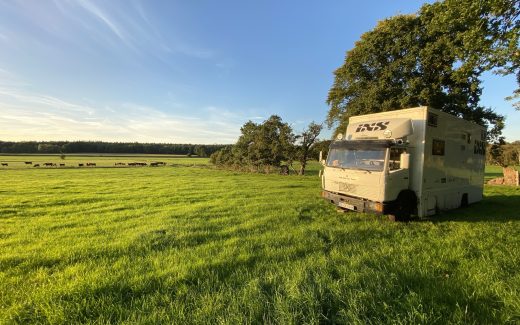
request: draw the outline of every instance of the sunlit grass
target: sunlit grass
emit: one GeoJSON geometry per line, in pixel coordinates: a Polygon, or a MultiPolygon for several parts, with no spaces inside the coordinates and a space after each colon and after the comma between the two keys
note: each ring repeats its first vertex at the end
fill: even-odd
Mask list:
{"type": "Polygon", "coordinates": [[[456,210],[421,222],[391,223],[381,217],[359,214],[341,214],[321,199],[317,163],[307,177],[251,174],[217,170],[204,165],[192,167],[194,160],[176,164],[173,157],[168,167],[43,169],[27,168],[0,170],[0,288],[0,323],[75,323],[79,322],[118,323],[308,323],[329,322],[352,323],[514,323],[520,321],[520,217],[518,213],[520,190],[504,186],[486,187],[485,200],[466,209],[456,210]]]}
{"type": "Polygon", "coordinates": [[[209,164],[208,158],[201,158],[176,155],[158,155],[126,154],[117,155],[95,154],[84,154],[66,155],[62,156],[57,154],[47,155],[0,155],[0,162],[9,164],[6,166],[1,166],[0,170],[41,168],[39,169],[50,168],[79,168],[79,164],[83,164],[83,168],[87,168],[86,164],[91,162],[96,163],[96,167],[112,167],[121,168],[128,167],[128,163],[136,162],[147,163],[148,166],[151,162],[164,162],[169,165],[205,165],[209,164]],[[43,163],[52,163],[56,165],[52,167],[46,167],[43,163]],[[116,165],[116,163],[123,163],[126,165],[116,165]],[[31,162],[27,165],[25,162],[31,162]],[[36,164],[40,166],[35,167],[36,164]]]}

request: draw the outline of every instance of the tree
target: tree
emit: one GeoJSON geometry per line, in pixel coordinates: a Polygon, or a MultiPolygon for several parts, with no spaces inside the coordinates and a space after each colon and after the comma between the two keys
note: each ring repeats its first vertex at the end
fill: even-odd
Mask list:
{"type": "Polygon", "coordinates": [[[228,166],[233,165],[234,161],[234,159],[232,151],[232,146],[226,146],[221,149],[211,154],[210,159],[210,163],[211,163],[218,166],[228,166]]]}
{"type": "MultiPolygon", "coordinates": [[[[520,86],[520,53],[519,49],[520,21],[520,2],[516,0],[447,0],[431,4],[426,4],[420,9],[420,14],[428,23],[428,31],[434,33],[448,34],[453,36],[452,42],[456,44],[454,51],[460,66],[460,71],[471,70],[478,66],[479,72],[493,70],[500,75],[516,74],[517,82],[520,86]]],[[[520,89],[516,88],[510,99],[520,97],[520,89]]],[[[518,101],[514,106],[520,108],[518,101]]]]}
{"type": "Polygon", "coordinates": [[[241,135],[236,144],[229,148],[224,148],[212,155],[210,161],[217,165],[244,167],[250,167],[258,171],[263,170],[269,170],[271,167],[278,168],[284,160],[290,164],[294,156],[295,149],[294,144],[296,138],[291,128],[288,124],[283,122],[279,116],[273,115],[260,124],[249,121],[241,127],[241,135]]]}
{"type": "Polygon", "coordinates": [[[380,22],[373,30],[363,34],[353,49],[347,52],[344,64],[335,71],[335,81],[328,94],[327,102],[330,107],[327,118],[328,126],[337,125],[336,133],[344,131],[350,116],[417,106],[430,106],[488,127],[490,140],[499,140],[504,118],[491,109],[479,105],[481,92],[480,77],[483,71],[505,65],[509,71],[518,71],[518,58],[508,61],[507,54],[511,46],[518,43],[518,35],[512,32],[510,20],[518,17],[518,4],[510,11],[508,6],[513,0],[492,0],[476,1],[485,5],[471,5],[473,1],[463,0],[471,9],[464,9],[459,1],[448,0],[444,2],[424,5],[418,15],[398,15],[380,22]],[[490,28],[480,28],[482,22],[487,22],[490,28]],[[478,11],[477,20],[472,15],[473,11],[478,11]],[[488,54],[494,58],[481,59],[488,54]]]}
{"type": "Polygon", "coordinates": [[[312,157],[317,160],[319,159],[319,153],[322,152],[323,159],[327,156],[330,144],[331,144],[332,140],[317,140],[311,149],[311,157],[312,157]]]}
{"type": "Polygon", "coordinates": [[[520,165],[520,142],[516,141],[512,143],[508,143],[501,141],[500,143],[496,143],[488,145],[486,153],[486,164],[493,164],[503,166],[509,166],[520,165]]]}
{"type": "Polygon", "coordinates": [[[298,134],[297,139],[300,143],[296,150],[296,157],[300,164],[300,169],[299,174],[304,175],[308,159],[310,158],[311,148],[315,143],[323,127],[322,125],[311,122],[307,128],[299,135],[298,134]]]}
{"type": "Polygon", "coordinates": [[[207,157],[207,154],[205,146],[195,146],[194,149],[194,153],[199,157],[207,157]]]}
{"type": "Polygon", "coordinates": [[[498,143],[493,143],[495,144],[490,145],[489,151],[490,159],[489,163],[502,166],[506,166],[505,165],[503,154],[503,149],[502,144],[498,143]]]}
{"type": "Polygon", "coordinates": [[[273,115],[261,124],[256,124],[250,121],[245,124],[241,129],[242,134],[233,149],[234,155],[238,163],[252,165],[257,167],[264,166],[270,166],[279,167],[282,161],[290,161],[293,156],[295,137],[291,127],[278,116],[273,115]]]}

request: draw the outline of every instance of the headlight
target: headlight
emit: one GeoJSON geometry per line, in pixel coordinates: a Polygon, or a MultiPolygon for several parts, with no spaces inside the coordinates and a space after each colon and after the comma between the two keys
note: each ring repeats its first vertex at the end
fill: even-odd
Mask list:
{"type": "Polygon", "coordinates": [[[378,212],[382,212],[383,210],[383,204],[380,202],[376,202],[368,201],[367,204],[368,209],[378,212]]]}

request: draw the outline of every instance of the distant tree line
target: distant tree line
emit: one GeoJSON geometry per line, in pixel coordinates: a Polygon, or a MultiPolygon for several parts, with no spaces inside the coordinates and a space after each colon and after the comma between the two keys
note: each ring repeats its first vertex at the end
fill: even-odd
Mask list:
{"type": "MultiPolygon", "coordinates": [[[[236,144],[225,147],[213,153],[210,157],[210,162],[218,166],[227,168],[268,173],[281,170],[287,174],[288,168],[293,166],[293,162],[299,162],[299,167],[298,173],[302,176],[305,172],[308,160],[313,159],[317,159],[319,154],[316,150],[321,142],[317,139],[322,129],[322,125],[313,122],[304,130],[300,134],[295,134],[291,126],[287,123],[283,122],[279,116],[273,115],[263,122],[258,124],[251,121],[244,124],[241,129],[241,135],[236,144]]],[[[325,146],[328,148],[328,141],[325,146]]]]}
{"type": "Polygon", "coordinates": [[[503,141],[500,143],[489,144],[487,148],[486,155],[486,163],[488,164],[504,166],[511,166],[520,165],[520,141],[516,141],[509,143],[503,141]]]}
{"type": "Polygon", "coordinates": [[[16,142],[0,141],[0,153],[41,154],[56,154],[60,153],[64,154],[81,153],[104,153],[108,154],[112,153],[123,154],[165,154],[196,155],[202,157],[207,157],[213,153],[224,147],[224,145],[173,144],[159,143],[136,143],[89,141],[62,141],[50,142],[28,141],[16,142]]]}

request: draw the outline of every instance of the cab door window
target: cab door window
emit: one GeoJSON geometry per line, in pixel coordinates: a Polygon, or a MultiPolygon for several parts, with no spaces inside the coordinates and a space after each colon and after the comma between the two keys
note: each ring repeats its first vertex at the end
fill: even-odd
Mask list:
{"type": "Polygon", "coordinates": [[[389,166],[389,170],[395,170],[400,169],[400,164],[401,154],[405,152],[405,149],[403,148],[390,148],[389,166]]]}

